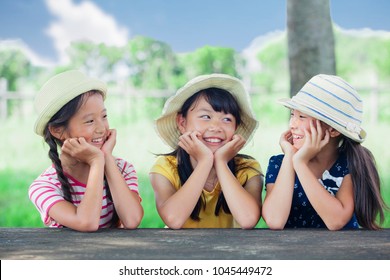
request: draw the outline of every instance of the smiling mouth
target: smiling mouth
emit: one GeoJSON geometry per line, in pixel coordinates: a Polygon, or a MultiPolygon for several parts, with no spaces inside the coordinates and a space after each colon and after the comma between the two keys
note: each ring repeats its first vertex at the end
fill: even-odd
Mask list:
{"type": "Polygon", "coordinates": [[[104,143],[105,139],[106,138],[101,137],[100,138],[96,138],[91,140],[92,143],[95,144],[100,144],[104,143]]]}
{"type": "Polygon", "coordinates": [[[210,143],[221,143],[222,141],[222,139],[218,138],[204,138],[204,141],[210,143]]]}

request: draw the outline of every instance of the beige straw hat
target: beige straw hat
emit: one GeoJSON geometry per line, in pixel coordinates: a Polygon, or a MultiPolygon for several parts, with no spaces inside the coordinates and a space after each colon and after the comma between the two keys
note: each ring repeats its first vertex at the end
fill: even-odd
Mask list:
{"type": "Polygon", "coordinates": [[[105,99],[107,88],[104,82],[88,77],[83,73],[77,70],[70,70],[56,75],[50,79],[42,86],[35,99],[34,104],[35,108],[38,113],[38,117],[35,123],[34,130],[36,134],[43,136],[45,126],[46,126],[49,121],[61,108],[75,97],[91,90],[97,90],[102,92],[105,99]]]}
{"type": "Polygon", "coordinates": [[[177,126],[176,119],[177,114],[186,100],[194,94],[204,89],[211,88],[219,88],[230,92],[236,99],[241,110],[242,123],[237,128],[236,133],[244,137],[248,143],[258,126],[258,123],[252,110],[249,96],[242,83],[239,79],[225,74],[212,74],[208,75],[201,75],[191,80],[176,92],[176,94],[168,99],[165,104],[163,109],[162,116],[157,119],[155,123],[155,126],[157,133],[164,142],[166,144],[176,150],[179,140],[180,132],[177,126]]]}
{"type": "Polygon", "coordinates": [[[316,119],[318,119],[331,126],[344,135],[360,143],[364,141],[366,137],[366,132],[361,126],[363,114],[363,103],[357,91],[348,83],[340,77],[331,75],[320,74],[311,78],[293,98],[280,99],[278,102],[291,109],[295,109],[316,119]]]}

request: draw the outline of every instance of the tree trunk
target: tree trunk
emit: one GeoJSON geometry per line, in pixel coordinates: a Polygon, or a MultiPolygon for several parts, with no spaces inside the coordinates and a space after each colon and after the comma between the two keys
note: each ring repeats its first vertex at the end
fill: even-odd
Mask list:
{"type": "Polygon", "coordinates": [[[334,37],[332,23],[330,12],[329,0],[287,0],[287,23],[288,45],[289,66],[290,76],[290,96],[295,95],[308,80],[313,76],[320,73],[329,74],[336,74],[334,43],[334,37]]]}

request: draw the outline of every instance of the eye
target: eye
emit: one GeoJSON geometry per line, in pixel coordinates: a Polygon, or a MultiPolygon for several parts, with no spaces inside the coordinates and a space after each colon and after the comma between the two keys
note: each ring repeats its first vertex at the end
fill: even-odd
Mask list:
{"type": "Polygon", "coordinates": [[[210,116],[208,115],[201,115],[200,118],[203,119],[210,119],[210,116]]]}
{"type": "Polygon", "coordinates": [[[300,119],[304,119],[308,116],[301,114],[303,113],[297,112],[292,110],[290,113],[290,119],[293,118],[297,118],[299,117],[300,119]]]}
{"type": "Polygon", "coordinates": [[[306,119],[308,116],[304,114],[300,113],[299,116],[301,119],[306,119]]]}
{"type": "Polygon", "coordinates": [[[94,120],[90,119],[92,120],[88,120],[84,122],[87,124],[90,124],[94,122],[94,120]]]}
{"type": "Polygon", "coordinates": [[[223,121],[226,122],[232,122],[233,121],[232,118],[228,117],[223,118],[223,121]]]}

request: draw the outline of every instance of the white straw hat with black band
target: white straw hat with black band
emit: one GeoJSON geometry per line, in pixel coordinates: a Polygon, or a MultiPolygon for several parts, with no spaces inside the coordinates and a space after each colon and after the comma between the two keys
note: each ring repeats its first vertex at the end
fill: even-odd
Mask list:
{"type": "Polygon", "coordinates": [[[89,77],[77,70],[69,70],[56,75],[47,81],[42,87],[35,98],[34,105],[38,115],[37,119],[34,126],[34,130],[36,134],[43,136],[45,126],[46,126],[49,121],[63,106],[76,97],[88,91],[95,90],[102,92],[104,99],[107,91],[107,85],[101,81],[89,77]]]}
{"type": "Polygon", "coordinates": [[[291,109],[295,109],[316,119],[320,120],[334,128],[342,134],[361,144],[366,138],[366,131],[361,127],[363,116],[363,103],[357,91],[351,85],[341,78],[333,75],[320,74],[311,78],[293,98],[280,99],[278,102],[291,109]]]}
{"type": "Polygon", "coordinates": [[[241,115],[242,123],[237,127],[236,132],[245,138],[248,144],[258,126],[258,123],[252,110],[250,103],[249,95],[241,81],[234,77],[224,74],[212,74],[208,75],[201,75],[191,80],[176,92],[176,94],[168,99],[165,104],[163,109],[162,116],[157,119],[155,123],[155,126],[157,133],[164,142],[166,144],[176,150],[179,140],[180,132],[177,126],[176,119],[177,114],[186,100],[194,94],[202,90],[209,88],[219,88],[228,91],[234,96],[237,101],[241,111],[241,115]]]}

